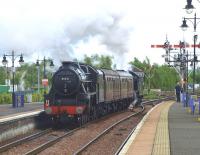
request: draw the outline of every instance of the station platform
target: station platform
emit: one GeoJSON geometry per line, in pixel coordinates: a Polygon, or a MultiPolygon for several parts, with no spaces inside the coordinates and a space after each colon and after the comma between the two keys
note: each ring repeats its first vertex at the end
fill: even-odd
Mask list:
{"type": "Polygon", "coordinates": [[[150,111],[147,114],[140,123],[119,154],[122,155],[196,155],[200,154],[200,122],[197,120],[200,116],[199,114],[191,114],[186,107],[183,107],[182,103],[178,103],[174,101],[166,101],[156,106],[150,111]]]}
{"type": "Polygon", "coordinates": [[[13,109],[12,104],[4,104],[0,105],[0,123],[4,121],[7,121],[11,119],[23,117],[30,115],[33,115],[38,114],[43,111],[43,103],[41,102],[36,102],[34,103],[26,103],[25,102],[24,107],[20,107],[14,108],[13,109]]]}

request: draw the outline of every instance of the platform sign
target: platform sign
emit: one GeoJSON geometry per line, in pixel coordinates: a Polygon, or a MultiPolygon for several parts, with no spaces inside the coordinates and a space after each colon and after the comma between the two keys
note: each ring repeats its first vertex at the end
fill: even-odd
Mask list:
{"type": "Polygon", "coordinates": [[[48,86],[48,79],[42,79],[42,85],[44,86],[48,86]]]}

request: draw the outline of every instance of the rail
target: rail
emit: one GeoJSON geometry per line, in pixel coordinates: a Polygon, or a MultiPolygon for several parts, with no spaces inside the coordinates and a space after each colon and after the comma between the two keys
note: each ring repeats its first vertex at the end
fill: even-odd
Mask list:
{"type": "MultiPolygon", "coordinates": [[[[40,147],[34,148],[35,149],[28,151],[30,152],[25,153],[25,155],[33,155],[37,154],[50,147],[54,144],[58,142],[65,137],[72,135],[73,133],[82,128],[86,126],[85,125],[88,125],[86,124],[84,125],[82,126],[67,132],[67,133],[64,134],[52,140],[48,141],[42,145],[38,146],[40,147]]],[[[156,102],[160,101],[161,99],[157,99],[158,100],[154,100],[143,102],[142,103],[140,106],[141,106],[141,110],[139,112],[132,114],[127,117],[122,119],[111,126],[105,130],[95,138],[75,153],[76,154],[80,154],[80,152],[81,152],[95,141],[103,135],[110,131],[113,128],[117,125],[126,120],[143,112],[145,108],[144,107],[145,104],[152,104],[152,102],[156,102]]],[[[161,100],[165,100],[169,99],[170,98],[167,98],[163,99],[161,100]]],[[[29,140],[27,137],[26,141],[29,140]]],[[[16,144],[12,146],[18,145],[16,144]]]]}
{"type": "MultiPolygon", "coordinates": [[[[136,113],[130,115],[125,118],[122,119],[112,125],[106,129],[93,139],[89,142],[74,153],[74,155],[78,155],[83,154],[81,153],[85,151],[83,150],[85,150],[92,144],[96,142],[99,138],[103,136],[111,130],[116,126],[121,123],[143,112],[145,109],[144,105],[151,104],[155,102],[160,102],[164,100],[168,100],[172,98],[166,97],[166,98],[153,100],[144,102],[142,102],[140,106],[141,106],[142,109],[136,113]]],[[[130,138],[131,133],[129,135],[123,143],[118,150],[120,151],[125,144],[128,139],[129,136],[130,138]]],[[[131,131],[133,133],[135,129],[135,128],[131,131]]],[[[116,152],[117,154],[119,153],[117,152],[116,152]]]]}
{"type": "Polygon", "coordinates": [[[127,117],[120,120],[109,127],[102,132],[96,137],[89,142],[77,151],[73,154],[75,155],[79,155],[80,154],[93,143],[96,141],[101,137],[107,133],[116,126],[121,123],[127,120],[132,117],[137,115],[143,112],[145,108],[143,108],[145,107],[141,104],[142,109],[139,111],[135,113],[130,115],[127,117]]]}
{"type": "Polygon", "coordinates": [[[39,132],[29,136],[23,138],[10,143],[6,144],[2,146],[0,146],[0,153],[4,152],[11,148],[21,144],[28,141],[39,137],[52,131],[52,129],[46,129],[46,130],[39,132]]]}
{"type": "MultiPolygon", "coordinates": [[[[116,152],[115,155],[118,155],[129,139],[133,133],[135,131],[136,127],[132,129],[132,130],[127,137],[123,142],[116,152]]],[[[152,104],[154,102],[156,102],[168,100],[174,99],[174,97],[165,97],[167,98],[157,99],[149,101],[142,102],[142,104],[147,104],[145,105],[152,104]]]]}

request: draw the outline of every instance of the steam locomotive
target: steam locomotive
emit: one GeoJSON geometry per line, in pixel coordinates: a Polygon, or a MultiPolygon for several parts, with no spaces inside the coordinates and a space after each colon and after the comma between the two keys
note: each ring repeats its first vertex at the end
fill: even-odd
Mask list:
{"type": "Polygon", "coordinates": [[[67,61],[62,63],[62,65],[54,74],[52,78],[52,84],[51,88],[49,92],[45,97],[44,102],[44,109],[47,115],[51,116],[55,120],[59,120],[63,118],[72,119],[78,121],[78,123],[83,124],[89,121],[113,112],[119,111],[128,107],[131,103],[135,105],[141,101],[142,97],[141,90],[143,77],[140,77],[132,71],[127,72],[123,70],[119,70],[97,69],[89,65],[82,63],[67,61]]]}

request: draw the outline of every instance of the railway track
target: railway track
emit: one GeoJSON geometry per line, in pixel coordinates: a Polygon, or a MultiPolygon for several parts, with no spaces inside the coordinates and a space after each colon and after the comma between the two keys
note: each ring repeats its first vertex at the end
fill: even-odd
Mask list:
{"type": "MultiPolygon", "coordinates": [[[[141,110],[120,120],[109,127],[102,132],[93,139],[78,150],[73,154],[75,155],[79,155],[84,154],[85,151],[87,152],[85,154],[88,154],[89,152],[88,150],[88,152],[86,151],[87,149],[89,147],[99,140],[107,134],[112,130],[129,119],[137,115],[141,114],[145,110],[145,106],[143,105],[147,105],[152,104],[154,105],[160,102],[161,101],[159,98],[158,100],[154,100],[143,102],[141,105],[141,110]]],[[[115,154],[115,155],[119,154],[119,153],[129,138],[135,130],[136,128],[136,126],[135,126],[128,135],[124,141],[118,149],[115,154]]],[[[170,98],[166,97],[168,98],[162,99],[163,100],[167,100],[170,98]]],[[[117,131],[115,129],[115,131],[112,135],[117,131]]],[[[120,127],[118,127],[119,129],[117,130],[120,130],[120,127]]],[[[98,143],[97,145],[99,146],[98,143]]]]}
{"type": "Polygon", "coordinates": [[[15,147],[28,141],[35,139],[44,135],[52,131],[52,129],[46,129],[46,130],[38,132],[28,136],[14,141],[1,146],[0,147],[0,153],[4,152],[8,150],[13,147],[15,147]]]}
{"type": "MultiPolygon", "coordinates": [[[[48,139],[39,146],[25,153],[27,155],[37,154],[50,147],[61,140],[62,139],[69,136],[74,134],[77,131],[83,128],[89,124],[86,124],[78,128],[68,131],[66,131],[61,134],[56,135],[53,139],[52,137],[51,140],[48,140],[48,139]]],[[[79,154],[82,152],[89,146],[97,140],[103,135],[104,135],[114,128],[116,126],[122,122],[139,114],[143,112],[144,111],[144,107],[145,106],[141,105],[141,109],[140,111],[130,115],[127,117],[122,119],[116,123],[112,125],[108,128],[102,132],[88,143],[82,147],[82,148],[75,152],[77,153],[74,154],[79,154]]],[[[31,136],[27,137],[22,140],[18,140],[18,141],[10,143],[12,144],[8,144],[5,146],[1,146],[0,149],[0,153],[5,151],[13,147],[21,144],[26,142],[27,141],[34,139],[35,139],[46,133],[50,132],[50,130],[45,131],[31,136]]],[[[147,101],[142,104],[152,104],[152,102],[161,101],[159,100],[153,100],[151,101],[147,101]]],[[[93,123],[95,122],[94,120],[93,123]]],[[[98,119],[97,121],[99,121],[98,119]]]]}
{"type": "Polygon", "coordinates": [[[31,150],[24,155],[33,155],[37,154],[50,147],[61,140],[62,139],[69,136],[73,134],[77,131],[84,128],[88,125],[97,122],[95,121],[100,121],[106,119],[108,117],[113,117],[111,116],[116,115],[121,113],[124,111],[119,111],[121,112],[114,113],[103,117],[97,120],[96,120],[89,122],[88,123],[83,125],[68,132],[63,135],[56,138],[50,141],[49,141],[38,147],[33,149],[34,150],[31,150]]]}
{"type": "MultiPolygon", "coordinates": [[[[35,148],[23,154],[36,154],[42,151],[51,146],[59,141],[63,138],[69,136],[78,130],[84,128],[86,124],[78,128],[72,129],[74,130],[69,130],[63,133],[57,134],[53,134],[54,130],[52,129],[47,129],[43,131],[33,134],[28,136],[11,142],[4,145],[0,146],[0,153],[1,153],[7,154],[8,151],[14,147],[22,147],[19,145],[22,145],[27,142],[29,142],[36,139],[46,135],[46,134],[53,135],[56,137],[48,141],[48,138],[45,139],[47,139],[46,142],[35,148]]],[[[107,118],[105,117],[112,117],[112,115],[122,113],[122,111],[120,112],[114,113],[104,117],[98,120],[105,119],[107,118]]],[[[96,121],[92,121],[91,123],[95,122],[96,121]]],[[[20,150],[19,148],[18,150],[20,150]]]]}
{"type": "Polygon", "coordinates": [[[31,152],[34,154],[37,154],[37,152],[38,151],[32,151],[34,150],[39,150],[38,148],[46,148],[48,143],[48,147],[49,146],[54,144],[51,142],[55,141],[56,143],[55,139],[58,141],[62,136],[62,138],[66,135],[71,134],[69,133],[76,131],[74,130],[78,130],[78,127],[77,129],[69,131],[64,131],[67,129],[59,130],[47,129],[43,131],[37,133],[26,137],[12,142],[7,144],[0,147],[0,153],[5,154],[11,154],[17,150],[17,154],[31,154],[31,152]],[[27,151],[27,150],[31,150],[30,148],[32,144],[34,146],[32,147],[39,146],[35,149],[34,149],[31,151],[27,151]],[[42,141],[42,144],[40,144],[41,142],[39,141],[42,141]]]}
{"type": "Polygon", "coordinates": [[[61,140],[63,138],[72,134],[76,131],[80,129],[81,128],[83,127],[79,127],[79,128],[74,129],[56,138],[49,141],[48,141],[42,145],[34,149],[29,151],[30,152],[25,153],[25,155],[33,155],[37,154],[46,149],[50,147],[54,144],[61,140]]]}
{"type": "Polygon", "coordinates": [[[115,127],[121,123],[139,114],[143,112],[145,108],[142,104],[141,106],[141,110],[124,118],[115,123],[106,129],[98,135],[88,143],[81,148],[76,152],[75,151],[74,155],[79,155],[83,153],[88,147],[94,143],[99,139],[110,131],[115,127]]]}

